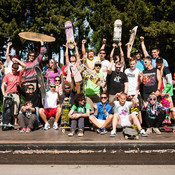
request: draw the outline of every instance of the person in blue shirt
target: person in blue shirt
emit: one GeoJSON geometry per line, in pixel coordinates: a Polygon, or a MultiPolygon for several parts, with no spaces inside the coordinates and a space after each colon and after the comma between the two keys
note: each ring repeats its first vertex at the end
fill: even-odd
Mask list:
{"type": "MultiPolygon", "coordinates": [[[[147,56],[151,57],[152,61],[152,64],[153,68],[156,68],[156,59],[159,58],[159,54],[160,52],[159,48],[155,47],[154,46],[151,50],[151,55],[149,55],[146,49],[146,47],[144,43],[144,38],[142,35],[140,38],[141,42],[141,46],[144,54],[144,57],[149,57],[147,56]]],[[[164,67],[168,67],[168,62],[164,59],[163,58],[163,63],[164,67]]]]}
{"type": "Polygon", "coordinates": [[[94,107],[95,111],[93,116],[92,114],[89,118],[92,123],[98,128],[97,131],[97,133],[101,134],[105,134],[107,133],[106,128],[109,127],[110,123],[112,122],[113,116],[111,113],[112,113],[112,106],[108,104],[108,94],[106,93],[102,93],[100,96],[101,101],[98,103],[94,104],[94,107]]]}

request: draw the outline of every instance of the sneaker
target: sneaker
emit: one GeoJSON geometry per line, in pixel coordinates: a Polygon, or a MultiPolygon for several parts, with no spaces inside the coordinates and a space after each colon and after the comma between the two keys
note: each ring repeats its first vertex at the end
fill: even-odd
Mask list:
{"type": "Polygon", "coordinates": [[[115,137],[116,135],[116,131],[114,130],[112,130],[110,135],[111,137],[115,137]]]}
{"type": "Polygon", "coordinates": [[[47,121],[44,126],[44,130],[48,130],[50,127],[50,125],[47,121]]]}
{"type": "Polygon", "coordinates": [[[99,134],[103,135],[107,133],[106,129],[103,127],[101,129],[101,133],[99,134]]]}
{"type": "Polygon", "coordinates": [[[141,129],[139,133],[142,137],[147,137],[148,135],[145,131],[144,129],[141,129]]]}
{"type": "Polygon", "coordinates": [[[20,133],[24,133],[26,130],[27,129],[23,128],[20,130],[20,133]]]}
{"type": "Polygon", "coordinates": [[[153,128],[153,131],[158,135],[162,134],[161,133],[159,129],[157,128],[153,128]]]}
{"type": "Polygon", "coordinates": [[[147,128],[146,132],[148,135],[152,133],[152,128],[147,128]]]}
{"type": "Polygon", "coordinates": [[[28,133],[32,131],[30,130],[32,129],[28,128],[26,129],[26,133],[28,133]]]}
{"type": "Polygon", "coordinates": [[[97,130],[98,135],[99,134],[101,134],[101,129],[99,127],[97,130]]]}
{"type": "Polygon", "coordinates": [[[84,134],[82,129],[79,129],[78,133],[78,137],[83,137],[84,134]]]}
{"type": "Polygon", "coordinates": [[[58,124],[57,122],[54,122],[53,127],[53,129],[58,130],[59,129],[58,124]]]}
{"type": "Polygon", "coordinates": [[[71,132],[67,135],[70,137],[71,137],[75,134],[75,130],[71,130],[71,132]]]}

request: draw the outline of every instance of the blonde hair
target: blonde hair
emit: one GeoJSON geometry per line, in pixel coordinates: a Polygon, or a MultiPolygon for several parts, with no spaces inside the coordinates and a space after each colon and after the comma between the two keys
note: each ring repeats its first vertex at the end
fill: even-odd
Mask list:
{"type": "Polygon", "coordinates": [[[149,99],[150,97],[154,97],[157,98],[156,94],[153,92],[149,95],[149,99]]]}

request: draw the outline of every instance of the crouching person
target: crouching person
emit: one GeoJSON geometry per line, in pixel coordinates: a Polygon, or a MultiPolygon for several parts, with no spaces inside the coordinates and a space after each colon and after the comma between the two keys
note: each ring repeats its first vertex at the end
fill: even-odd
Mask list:
{"type": "Polygon", "coordinates": [[[112,110],[112,106],[108,104],[108,95],[106,93],[102,93],[100,96],[101,102],[98,103],[94,105],[94,109],[95,109],[94,115],[91,115],[89,118],[92,123],[98,128],[97,131],[99,134],[103,134],[102,135],[107,133],[106,128],[109,127],[112,121],[113,117],[112,113],[111,115],[112,110]]]}
{"type": "Polygon", "coordinates": [[[54,129],[57,130],[59,129],[58,125],[58,121],[61,115],[61,107],[58,107],[57,104],[59,98],[58,97],[58,93],[55,91],[56,87],[55,83],[51,83],[49,87],[49,91],[46,94],[45,99],[45,103],[44,108],[40,108],[39,111],[40,116],[44,122],[45,123],[44,128],[44,130],[48,130],[50,128],[50,124],[48,122],[48,118],[53,117],[55,117],[55,120],[53,126],[54,129]]]}
{"type": "Polygon", "coordinates": [[[31,132],[32,129],[33,131],[35,120],[36,122],[36,114],[35,114],[36,112],[31,101],[26,101],[24,106],[21,107],[20,112],[21,112],[18,116],[18,121],[21,127],[20,133],[21,131],[21,133],[26,132],[31,132]]]}
{"type": "Polygon", "coordinates": [[[137,117],[135,113],[130,114],[130,109],[132,105],[133,102],[128,102],[126,101],[127,95],[125,93],[121,93],[119,97],[119,101],[114,101],[114,115],[112,125],[113,130],[112,128],[111,135],[109,136],[116,136],[116,129],[119,124],[120,127],[131,126],[132,126],[133,123],[137,128],[141,136],[148,136],[144,129],[142,129],[141,125],[138,118],[137,117]]]}
{"type": "Polygon", "coordinates": [[[85,117],[89,117],[90,116],[90,112],[91,108],[89,104],[85,102],[85,95],[82,93],[75,95],[74,103],[75,103],[72,107],[72,108],[69,113],[68,116],[70,117],[71,121],[71,132],[67,135],[69,136],[73,136],[75,133],[76,127],[77,129],[77,123],[78,125],[78,136],[81,137],[84,135],[84,119],[85,117]]]}

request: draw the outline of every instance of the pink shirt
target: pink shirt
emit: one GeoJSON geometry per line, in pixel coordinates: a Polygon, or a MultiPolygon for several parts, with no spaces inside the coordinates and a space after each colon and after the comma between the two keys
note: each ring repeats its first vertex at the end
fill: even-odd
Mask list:
{"type": "Polygon", "coordinates": [[[18,92],[17,89],[17,87],[15,83],[16,83],[16,81],[20,82],[22,75],[21,71],[18,71],[16,75],[15,75],[11,73],[6,74],[3,80],[3,82],[6,82],[7,86],[6,93],[18,92]]]}

